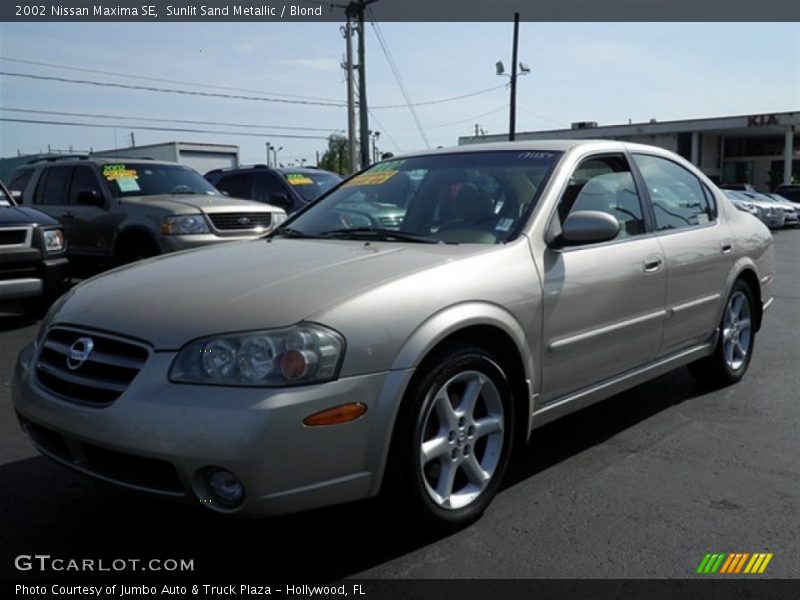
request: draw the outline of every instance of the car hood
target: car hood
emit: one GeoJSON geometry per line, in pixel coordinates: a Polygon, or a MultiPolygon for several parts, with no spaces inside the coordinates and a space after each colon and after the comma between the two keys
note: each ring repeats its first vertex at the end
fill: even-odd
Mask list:
{"type": "Polygon", "coordinates": [[[58,222],[40,211],[25,207],[13,206],[11,207],[0,207],[0,226],[37,224],[48,225],[58,225],[58,222]]]}
{"type": "Polygon", "coordinates": [[[388,282],[440,264],[491,250],[494,246],[409,244],[320,240],[261,239],[249,242],[232,243],[159,257],[115,270],[86,281],[73,289],[70,297],[59,310],[54,321],[105,330],[141,339],[161,350],[175,350],[196,337],[225,332],[274,328],[292,325],[358,294],[388,282]]]}
{"type": "Polygon", "coordinates": [[[133,203],[157,207],[180,214],[197,213],[198,210],[208,213],[231,212],[281,212],[280,208],[262,203],[223,196],[215,196],[199,194],[161,194],[146,196],[130,196],[119,199],[125,203],[133,203]]]}

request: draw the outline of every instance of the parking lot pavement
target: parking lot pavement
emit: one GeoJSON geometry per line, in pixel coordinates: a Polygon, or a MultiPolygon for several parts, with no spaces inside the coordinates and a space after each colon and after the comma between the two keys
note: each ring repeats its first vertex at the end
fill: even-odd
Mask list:
{"type": "Polygon", "coordinates": [[[692,577],[706,552],[771,552],[775,555],[762,577],[797,577],[800,560],[800,434],[800,383],[798,326],[800,322],[800,231],[783,231],[775,234],[777,265],[776,300],[757,339],[751,370],[740,384],[716,391],[699,387],[683,368],[534,432],[533,440],[511,468],[502,491],[484,517],[471,527],[448,536],[408,529],[385,517],[373,501],[288,517],[251,522],[219,517],[199,507],[188,507],[134,494],[82,477],[39,457],[17,426],[10,403],[9,380],[16,352],[35,335],[37,324],[0,314],[0,468],[2,529],[0,555],[0,577],[13,573],[13,555],[43,553],[64,557],[166,557],[195,559],[195,574],[249,574],[278,582],[354,577],[435,577],[582,578],[586,577],[671,578],[692,577]]]}

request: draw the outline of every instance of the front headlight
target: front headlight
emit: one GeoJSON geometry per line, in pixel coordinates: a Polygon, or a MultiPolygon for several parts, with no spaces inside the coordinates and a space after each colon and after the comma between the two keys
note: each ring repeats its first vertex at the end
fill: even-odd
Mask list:
{"type": "Polygon", "coordinates": [[[272,213],[272,217],[271,222],[272,227],[277,227],[288,219],[287,214],[283,211],[279,211],[281,212],[276,212],[272,213]]]}
{"type": "Polygon", "coordinates": [[[49,254],[52,253],[62,252],[65,248],[65,238],[62,230],[58,229],[54,229],[43,231],[45,252],[49,254]]]}
{"type": "Polygon", "coordinates": [[[183,383],[276,387],[329,381],[337,377],[344,349],[344,340],[340,334],[323,326],[314,324],[301,324],[291,328],[217,335],[189,342],[179,353],[170,370],[170,380],[183,383]]]}
{"type": "Polygon", "coordinates": [[[161,226],[161,233],[167,235],[185,235],[209,233],[209,228],[207,222],[202,214],[193,214],[191,215],[181,215],[164,217],[161,226]]]}

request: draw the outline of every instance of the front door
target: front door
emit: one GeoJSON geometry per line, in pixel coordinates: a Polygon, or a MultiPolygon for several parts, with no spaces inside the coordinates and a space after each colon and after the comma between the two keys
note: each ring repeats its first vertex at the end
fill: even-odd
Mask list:
{"type": "Polygon", "coordinates": [[[545,253],[542,274],[544,288],[542,358],[542,404],[626,372],[655,359],[662,338],[666,281],[664,258],[659,242],[654,236],[626,156],[620,153],[591,156],[583,160],[575,170],[553,216],[563,222],[571,212],[591,210],[606,212],[619,220],[620,230],[616,238],[607,242],[549,248],[545,253]]]}

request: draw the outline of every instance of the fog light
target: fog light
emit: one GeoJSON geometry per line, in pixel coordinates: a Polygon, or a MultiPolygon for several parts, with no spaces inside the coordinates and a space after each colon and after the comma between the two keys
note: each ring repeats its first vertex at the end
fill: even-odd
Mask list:
{"type": "Polygon", "coordinates": [[[244,497],[244,486],[235,475],[226,470],[218,468],[212,468],[207,471],[208,484],[212,499],[224,507],[233,508],[241,504],[244,497]]]}

